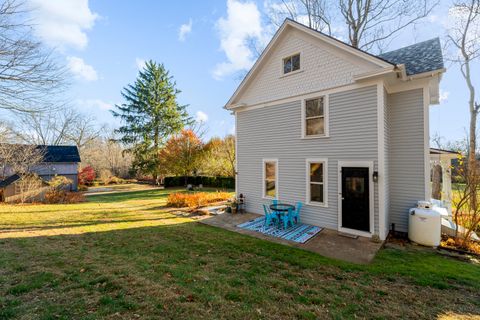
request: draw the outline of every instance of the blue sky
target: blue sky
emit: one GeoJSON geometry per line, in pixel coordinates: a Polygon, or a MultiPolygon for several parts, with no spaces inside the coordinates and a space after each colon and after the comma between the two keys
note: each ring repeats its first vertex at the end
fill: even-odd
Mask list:
{"type": "MultiPolygon", "coordinates": [[[[167,1],[69,0],[29,0],[35,8],[36,33],[43,40],[58,51],[60,59],[64,59],[70,69],[72,85],[67,94],[70,100],[83,112],[95,115],[99,123],[107,123],[114,127],[119,124],[111,116],[108,110],[113,104],[122,102],[120,92],[124,86],[134,81],[139,68],[143,61],[150,59],[163,63],[175,78],[178,87],[182,92],[179,97],[180,104],[189,104],[189,112],[192,116],[204,120],[209,130],[207,137],[215,135],[221,136],[233,132],[234,118],[222,108],[239,83],[239,74],[245,71],[254,62],[246,47],[241,42],[249,37],[265,43],[273,30],[265,24],[265,11],[269,2],[234,0],[190,1],[167,1]]],[[[467,93],[457,66],[447,64],[448,70],[441,84],[442,101],[440,105],[431,107],[431,135],[437,132],[448,140],[463,139],[468,124],[467,93]]],[[[442,5],[435,10],[423,25],[408,30],[391,43],[389,49],[393,49],[437,36],[444,37],[449,1],[442,1],[442,5]]],[[[478,62],[474,68],[477,84],[480,79],[480,67],[478,62]]],[[[338,25],[338,35],[342,36],[345,27],[338,25]]]]}

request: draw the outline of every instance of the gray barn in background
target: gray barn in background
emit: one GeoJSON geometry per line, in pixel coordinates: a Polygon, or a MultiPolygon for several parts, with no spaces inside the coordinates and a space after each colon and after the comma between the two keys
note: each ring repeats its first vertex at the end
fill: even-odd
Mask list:
{"type": "MultiPolygon", "coordinates": [[[[81,161],[77,146],[50,146],[40,145],[36,147],[42,155],[43,158],[41,162],[31,167],[30,171],[38,175],[44,183],[49,181],[56,176],[64,176],[73,182],[68,187],[69,191],[78,191],[78,166],[81,161]]],[[[21,177],[16,174],[11,168],[5,168],[6,177],[0,177],[0,199],[4,201],[8,201],[8,199],[17,195],[19,191],[16,184],[21,177]]]]}

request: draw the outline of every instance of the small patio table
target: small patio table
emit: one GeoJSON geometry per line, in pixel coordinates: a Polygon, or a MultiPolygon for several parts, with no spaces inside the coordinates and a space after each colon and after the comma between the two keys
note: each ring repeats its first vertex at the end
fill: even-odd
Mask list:
{"type": "Polygon", "coordinates": [[[293,210],[295,209],[295,206],[290,204],[284,203],[279,203],[275,204],[271,204],[270,207],[270,208],[273,212],[277,213],[277,215],[282,216],[282,219],[288,213],[290,209],[293,210]]]}
{"type": "Polygon", "coordinates": [[[289,209],[295,209],[295,206],[290,204],[282,203],[278,203],[276,204],[272,204],[270,205],[270,209],[275,212],[277,212],[284,213],[289,211],[289,209]]]}

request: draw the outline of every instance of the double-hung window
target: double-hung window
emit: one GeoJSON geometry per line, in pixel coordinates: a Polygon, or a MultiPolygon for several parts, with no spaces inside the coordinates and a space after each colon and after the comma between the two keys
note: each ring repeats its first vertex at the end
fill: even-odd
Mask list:
{"type": "Polygon", "coordinates": [[[319,205],[326,206],[327,201],[326,197],[327,171],[327,161],[324,159],[307,159],[306,163],[307,165],[307,197],[306,202],[309,204],[314,204],[319,205]]]}
{"type": "Polygon", "coordinates": [[[275,159],[268,160],[264,159],[263,162],[263,198],[277,198],[278,190],[278,173],[277,169],[278,161],[275,159]]]}
{"type": "Polygon", "coordinates": [[[326,96],[317,98],[304,100],[303,116],[304,122],[304,128],[303,137],[315,137],[326,136],[326,96]]]}

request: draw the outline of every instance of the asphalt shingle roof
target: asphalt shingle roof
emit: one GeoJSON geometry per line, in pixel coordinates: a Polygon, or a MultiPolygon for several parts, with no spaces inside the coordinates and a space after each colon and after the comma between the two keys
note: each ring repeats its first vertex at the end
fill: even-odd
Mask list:
{"type": "Polygon", "coordinates": [[[445,68],[444,67],[441,45],[438,37],[433,39],[418,43],[392,51],[384,53],[378,56],[380,58],[388,61],[394,64],[404,64],[406,69],[406,73],[408,76],[437,70],[445,68]]]}
{"type": "Polygon", "coordinates": [[[40,145],[36,147],[44,153],[44,157],[43,161],[46,162],[81,162],[80,156],[78,150],[77,146],[60,146],[40,145]]]}
{"type": "Polygon", "coordinates": [[[5,179],[0,181],[0,188],[3,188],[8,186],[13,183],[19,179],[20,179],[20,176],[16,174],[13,175],[5,179]]]}
{"type": "MultiPolygon", "coordinates": [[[[35,147],[43,156],[42,162],[58,163],[65,162],[81,162],[81,160],[77,146],[62,146],[40,145],[36,145],[35,147]]],[[[28,148],[33,146],[29,145],[14,145],[10,145],[13,146],[20,147],[18,152],[21,152],[22,147],[28,148]]],[[[7,143],[6,146],[10,146],[7,143]]]]}

